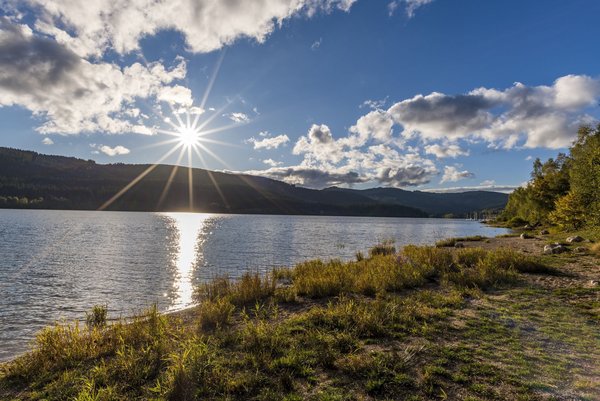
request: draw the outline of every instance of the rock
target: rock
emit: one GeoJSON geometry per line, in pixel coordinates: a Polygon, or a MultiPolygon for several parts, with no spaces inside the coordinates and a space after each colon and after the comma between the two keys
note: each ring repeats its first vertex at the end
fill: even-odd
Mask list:
{"type": "Polygon", "coordinates": [[[554,244],[545,245],[543,253],[546,254],[557,254],[562,253],[568,251],[568,248],[567,248],[561,244],[556,243],[554,244]]]}
{"type": "Polygon", "coordinates": [[[549,233],[549,231],[544,229],[545,230],[541,230],[539,233],[539,235],[548,235],[549,233]]]}
{"type": "Polygon", "coordinates": [[[460,242],[456,242],[458,243],[455,243],[454,247],[457,248],[463,248],[466,246],[462,243],[460,242]]]}
{"type": "Polygon", "coordinates": [[[587,248],[583,247],[576,247],[574,250],[575,252],[580,253],[585,253],[587,252],[587,248]]]}
{"type": "Polygon", "coordinates": [[[533,238],[527,233],[522,233],[520,236],[521,239],[528,239],[533,238]]]}
{"type": "Polygon", "coordinates": [[[571,236],[566,239],[566,242],[570,244],[573,243],[585,241],[583,240],[585,239],[579,236],[571,236]]]}
{"type": "Polygon", "coordinates": [[[600,281],[598,280],[591,280],[590,283],[592,286],[598,286],[600,285],[600,281]]]}
{"type": "Polygon", "coordinates": [[[527,224],[522,228],[527,230],[533,228],[531,225],[527,224]]]}

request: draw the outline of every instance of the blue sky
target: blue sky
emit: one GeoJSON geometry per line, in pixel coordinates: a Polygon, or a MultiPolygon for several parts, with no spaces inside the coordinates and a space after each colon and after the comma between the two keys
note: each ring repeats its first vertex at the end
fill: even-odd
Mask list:
{"type": "Polygon", "coordinates": [[[357,187],[392,186],[410,189],[479,188],[501,189],[517,186],[528,179],[533,157],[548,158],[566,149],[581,123],[593,124],[600,115],[600,58],[597,54],[599,2],[592,0],[553,1],[399,0],[265,0],[258,3],[178,0],[165,7],[149,0],[135,0],[124,6],[103,0],[86,10],[74,9],[67,0],[53,2],[0,0],[2,15],[0,27],[0,145],[88,159],[103,163],[189,163],[186,154],[179,160],[179,149],[164,159],[163,155],[182,140],[163,131],[179,134],[177,115],[185,122],[188,115],[202,126],[190,139],[200,154],[191,153],[194,167],[253,173],[315,188],[336,185],[357,187]],[[204,104],[203,99],[214,75],[215,79],[204,104]]]}

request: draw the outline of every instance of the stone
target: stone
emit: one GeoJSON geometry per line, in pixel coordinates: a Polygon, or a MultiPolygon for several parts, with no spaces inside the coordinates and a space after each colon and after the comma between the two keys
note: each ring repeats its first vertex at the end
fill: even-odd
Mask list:
{"type": "Polygon", "coordinates": [[[585,247],[576,247],[574,250],[575,252],[580,253],[585,253],[587,252],[587,248],[585,247]]]}
{"type": "Polygon", "coordinates": [[[521,239],[529,239],[532,237],[527,233],[522,233],[520,236],[521,239]]]}
{"type": "Polygon", "coordinates": [[[458,243],[455,243],[454,247],[457,248],[463,248],[466,246],[462,243],[460,242],[456,242],[458,243]]]}
{"type": "Polygon", "coordinates": [[[548,235],[549,233],[549,231],[544,229],[545,230],[542,230],[538,233],[541,235],[548,235]]]}
{"type": "Polygon", "coordinates": [[[546,254],[557,254],[562,253],[568,251],[568,248],[561,244],[556,243],[554,244],[545,245],[544,248],[543,253],[546,254]]]}
{"type": "Polygon", "coordinates": [[[598,286],[600,285],[600,281],[598,280],[591,280],[590,283],[592,286],[598,286]]]}
{"type": "Polygon", "coordinates": [[[585,241],[583,240],[585,239],[579,236],[571,236],[566,239],[566,242],[570,244],[573,243],[585,241]]]}

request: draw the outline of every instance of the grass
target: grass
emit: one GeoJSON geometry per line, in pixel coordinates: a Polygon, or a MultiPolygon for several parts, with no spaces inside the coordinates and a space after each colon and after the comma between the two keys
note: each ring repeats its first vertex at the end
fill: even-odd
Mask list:
{"type": "Polygon", "coordinates": [[[438,241],[435,245],[437,247],[453,247],[457,244],[456,243],[460,242],[473,241],[471,242],[482,241],[487,240],[488,238],[484,236],[476,235],[477,236],[459,237],[449,238],[438,241]]]}
{"type": "MultiPolygon", "coordinates": [[[[132,399],[187,400],[201,399],[216,400],[249,399],[255,400],[438,399],[541,399],[546,387],[564,383],[571,362],[556,352],[544,353],[536,343],[523,336],[529,323],[524,312],[536,317],[539,336],[548,347],[557,344],[578,351],[597,354],[597,333],[592,332],[598,318],[598,305],[578,301],[600,295],[592,290],[556,294],[534,291],[523,285],[523,274],[546,274],[554,271],[530,257],[510,250],[489,251],[477,248],[454,249],[408,246],[396,253],[390,244],[369,252],[370,257],[350,262],[315,260],[265,275],[247,274],[238,280],[219,278],[198,287],[195,294],[200,305],[186,314],[164,316],[154,308],[130,321],[117,321],[111,324],[57,325],[40,332],[31,351],[0,368],[0,399],[65,400],[128,400],[132,399]],[[495,299],[499,289],[511,295],[505,299],[495,299]]],[[[576,378],[581,394],[594,387],[593,376],[580,375],[576,378]]],[[[90,313],[93,322],[107,320],[100,308],[90,313]]]]}

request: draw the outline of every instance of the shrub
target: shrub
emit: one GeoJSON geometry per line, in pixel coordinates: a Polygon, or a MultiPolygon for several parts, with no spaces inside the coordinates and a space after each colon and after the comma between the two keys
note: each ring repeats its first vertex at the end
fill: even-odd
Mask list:
{"type": "Polygon", "coordinates": [[[240,306],[253,304],[257,301],[270,297],[274,294],[277,284],[277,276],[283,272],[278,270],[262,276],[258,272],[252,273],[244,273],[239,280],[232,280],[227,277],[219,277],[209,282],[201,284],[195,291],[195,298],[199,301],[209,300],[214,301],[223,298],[228,299],[233,305],[240,306]]]}
{"type": "Polygon", "coordinates": [[[507,222],[507,226],[514,228],[518,227],[522,227],[529,224],[529,222],[520,217],[516,216],[512,218],[507,222]]]}
{"type": "Polygon", "coordinates": [[[230,324],[235,307],[228,299],[223,298],[219,298],[215,300],[207,300],[201,303],[198,308],[199,320],[199,325],[202,330],[211,330],[220,328],[226,325],[230,324]]]}
{"type": "Polygon", "coordinates": [[[389,255],[394,254],[396,253],[396,249],[394,245],[394,241],[392,240],[385,240],[370,249],[369,250],[369,256],[372,257],[380,255],[389,255]]]}
{"type": "Polygon", "coordinates": [[[96,327],[103,327],[106,325],[107,317],[107,305],[95,305],[90,312],[86,312],[86,321],[87,325],[91,328],[96,327]]]}

